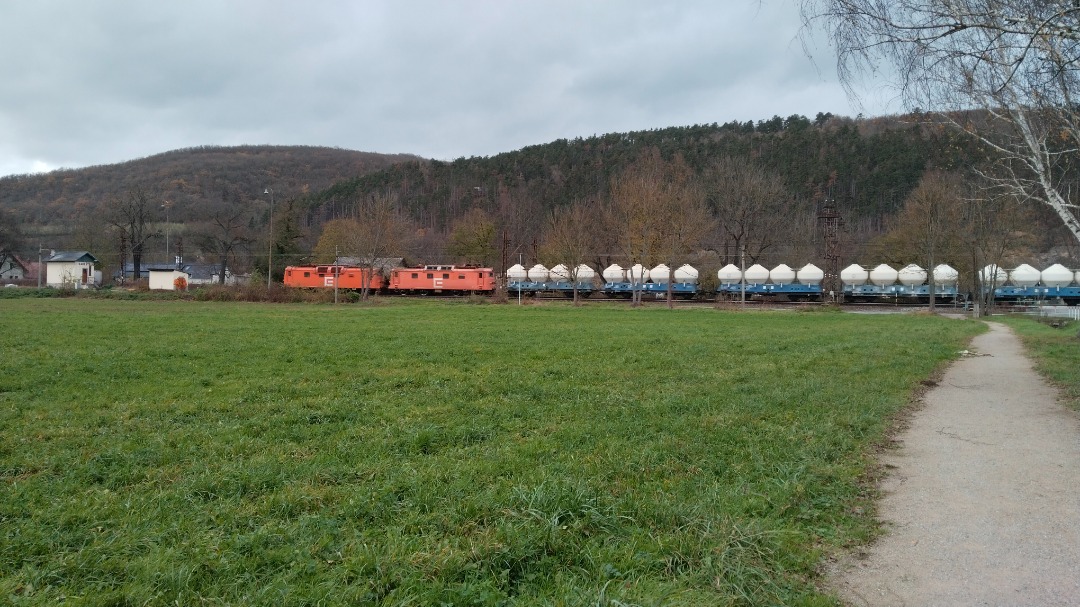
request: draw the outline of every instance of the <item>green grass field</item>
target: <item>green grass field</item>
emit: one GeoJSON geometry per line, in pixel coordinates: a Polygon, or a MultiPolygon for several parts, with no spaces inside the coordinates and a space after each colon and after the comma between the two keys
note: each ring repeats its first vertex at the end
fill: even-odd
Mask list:
{"type": "Polygon", "coordinates": [[[0,601],[14,604],[137,605],[830,605],[834,600],[819,589],[821,558],[874,534],[870,454],[920,381],[953,357],[982,325],[923,316],[861,316],[828,311],[761,313],[607,307],[476,305],[427,302],[337,306],[19,298],[0,302],[3,375],[0,379],[0,601]]]}

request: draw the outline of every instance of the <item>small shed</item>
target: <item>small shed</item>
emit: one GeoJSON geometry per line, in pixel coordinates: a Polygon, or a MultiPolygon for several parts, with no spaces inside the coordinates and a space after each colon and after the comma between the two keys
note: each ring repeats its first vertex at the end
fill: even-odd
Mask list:
{"type": "Polygon", "coordinates": [[[46,285],[50,287],[83,288],[93,287],[100,284],[100,273],[95,271],[96,257],[86,251],[56,251],[45,261],[46,267],[46,285]]]}
{"type": "Polygon", "coordinates": [[[178,279],[183,279],[182,284],[186,286],[191,283],[191,277],[189,273],[183,270],[177,269],[173,266],[149,266],[147,269],[149,277],[149,289],[154,290],[177,290],[178,279]]]}

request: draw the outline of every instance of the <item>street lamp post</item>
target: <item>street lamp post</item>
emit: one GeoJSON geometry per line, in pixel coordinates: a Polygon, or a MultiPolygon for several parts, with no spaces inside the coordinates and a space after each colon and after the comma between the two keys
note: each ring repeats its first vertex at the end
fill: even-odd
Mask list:
{"type": "Polygon", "coordinates": [[[170,202],[166,200],[160,207],[165,210],[166,220],[166,228],[165,232],[166,240],[166,263],[169,263],[170,259],[169,254],[170,247],[169,246],[170,226],[169,221],[169,211],[171,206],[170,202]]]}
{"type": "Polygon", "coordinates": [[[272,268],[273,229],[273,218],[274,196],[273,189],[268,187],[264,189],[264,195],[269,194],[270,198],[269,238],[268,261],[267,288],[269,292],[271,286],[272,268]]]}

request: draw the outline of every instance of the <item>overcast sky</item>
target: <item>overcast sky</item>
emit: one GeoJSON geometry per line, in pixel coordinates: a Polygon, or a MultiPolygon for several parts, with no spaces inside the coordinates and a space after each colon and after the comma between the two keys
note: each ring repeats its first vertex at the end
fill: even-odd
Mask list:
{"type": "Polygon", "coordinates": [[[0,8],[0,175],[120,162],[183,147],[246,144],[321,145],[384,153],[410,153],[441,159],[494,154],[561,138],[701,123],[755,120],[798,114],[874,115],[897,110],[883,102],[852,106],[837,81],[830,49],[819,45],[811,62],[797,37],[801,20],[794,0],[567,0],[295,0],[210,0],[158,1],[4,0],[0,8]]]}

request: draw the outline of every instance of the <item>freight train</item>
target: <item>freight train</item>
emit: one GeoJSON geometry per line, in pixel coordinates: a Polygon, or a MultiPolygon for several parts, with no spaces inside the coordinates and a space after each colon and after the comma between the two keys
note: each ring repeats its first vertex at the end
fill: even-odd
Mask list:
{"type": "MultiPolygon", "coordinates": [[[[577,294],[583,298],[599,292],[610,298],[628,298],[637,290],[650,297],[703,298],[733,299],[743,297],[789,301],[926,302],[930,297],[929,277],[933,277],[935,300],[945,302],[961,302],[967,297],[959,288],[959,272],[944,263],[929,271],[912,263],[898,270],[884,263],[869,270],[855,263],[840,271],[840,292],[823,292],[824,271],[810,263],[796,270],[782,263],[770,270],[757,263],[743,271],[732,263],[716,272],[719,284],[714,293],[704,293],[699,287],[699,272],[691,266],[683,265],[673,270],[663,263],[650,269],[637,264],[627,268],[612,264],[598,275],[594,269],[584,264],[572,267],[560,264],[550,268],[537,264],[528,269],[517,263],[506,271],[506,284],[509,295],[577,294]]],[[[436,265],[391,269],[388,276],[349,266],[288,266],[285,273],[285,285],[292,287],[358,289],[367,285],[370,290],[391,294],[453,295],[494,293],[497,283],[493,269],[468,266],[436,265]]],[[[1025,263],[1008,271],[991,263],[980,272],[981,283],[994,292],[995,299],[1008,302],[1058,302],[1074,306],[1080,303],[1080,272],[1055,264],[1041,271],[1025,263]]]]}
{"type": "MultiPolygon", "coordinates": [[[[744,271],[731,263],[716,272],[719,283],[714,297],[731,299],[741,297],[793,301],[902,302],[927,302],[930,298],[929,278],[933,276],[935,300],[945,302],[960,302],[967,296],[959,290],[959,272],[945,264],[937,265],[931,273],[913,263],[898,270],[884,263],[869,270],[855,263],[840,271],[840,293],[827,293],[823,291],[824,271],[810,263],[797,270],[782,263],[770,270],[757,263],[744,271]]],[[[699,272],[690,265],[683,265],[673,271],[664,263],[649,270],[637,264],[627,269],[613,264],[601,273],[603,286],[595,286],[595,271],[583,264],[573,271],[562,264],[549,269],[539,264],[527,270],[519,264],[507,269],[508,290],[511,294],[570,293],[576,281],[580,296],[599,291],[610,297],[629,297],[635,290],[663,298],[669,292],[680,298],[692,298],[706,295],[699,290],[699,272]]],[[[1009,302],[1058,301],[1070,305],[1080,304],[1080,271],[1072,271],[1057,263],[1040,272],[1026,263],[1008,271],[991,264],[981,271],[981,282],[994,292],[996,299],[1009,302]]]]}

